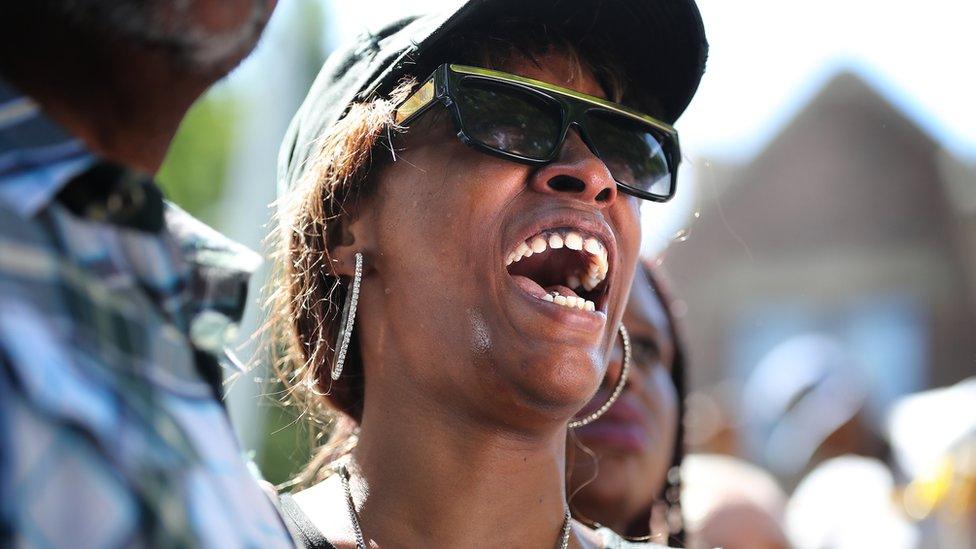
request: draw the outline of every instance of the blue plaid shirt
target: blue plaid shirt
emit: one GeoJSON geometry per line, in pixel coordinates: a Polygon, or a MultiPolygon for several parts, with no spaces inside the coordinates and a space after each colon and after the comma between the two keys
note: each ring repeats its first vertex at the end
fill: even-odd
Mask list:
{"type": "Polygon", "coordinates": [[[36,104],[0,81],[0,546],[61,547],[173,546],[266,547],[291,546],[290,538],[273,506],[248,471],[219,398],[221,375],[218,362],[224,344],[244,308],[247,278],[260,261],[255,254],[227,240],[174,207],[165,207],[151,182],[100,160],[41,113],[36,104]],[[100,200],[85,201],[90,189],[101,188],[84,178],[108,183],[100,200]],[[160,220],[157,228],[139,226],[156,213],[160,220]]]}

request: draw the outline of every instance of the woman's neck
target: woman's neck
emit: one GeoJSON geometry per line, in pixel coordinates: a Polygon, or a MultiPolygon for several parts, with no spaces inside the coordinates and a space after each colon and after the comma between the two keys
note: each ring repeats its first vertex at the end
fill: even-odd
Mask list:
{"type": "Polygon", "coordinates": [[[383,546],[384,539],[398,546],[459,547],[484,546],[489,539],[494,546],[555,547],[563,526],[565,503],[565,430],[554,428],[550,435],[534,437],[504,432],[435,406],[413,408],[402,401],[398,407],[388,402],[379,410],[366,409],[352,467],[354,493],[367,494],[364,501],[357,499],[361,524],[365,534],[383,546]]]}

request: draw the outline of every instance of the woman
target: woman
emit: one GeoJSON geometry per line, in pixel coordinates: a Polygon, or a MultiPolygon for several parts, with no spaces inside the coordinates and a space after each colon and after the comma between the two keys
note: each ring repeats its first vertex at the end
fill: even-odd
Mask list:
{"type": "MultiPolygon", "coordinates": [[[[652,514],[655,520],[654,534],[669,532],[671,541],[680,543],[679,534],[681,529],[678,479],[682,456],[681,435],[684,354],[671,311],[650,266],[644,264],[635,277],[624,319],[631,339],[632,363],[623,393],[605,415],[571,434],[568,448],[570,500],[574,518],[604,525],[632,539],[651,536],[652,514]]],[[[588,407],[596,407],[605,402],[613,384],[606,382],[588,407]]],[[[610,365],[610,380],[620,369],[621,353],[616,353],[610,365]]]]}
{"type": "Polygon", "coordinates": [[[346,457],[314,475],[318,483],[283,502],[305,545],[324,547],[402,546],[407,547],[601,547],[619,542],[608,530],[596,531],[570,521],[565,492],[566,425],[598,388],[613,349],[635,267],[640,237],[638,197],[665,201],[673,192],[678,153],[675,133],[667,124],[619,105],[623,101],[671,123],[690,101],[702,72],[705,46],[700,17],[691,1],[649,2],[577,2],[470,1],[455,12],[397,22],[328,61],[293,124],[282,150],[281,179],[288,191],[282,203],[282,278],[276,303],[290,350],[282,369],[292,386],[312,391],[311,411],[328,406],[357,426],[346,457]]]}

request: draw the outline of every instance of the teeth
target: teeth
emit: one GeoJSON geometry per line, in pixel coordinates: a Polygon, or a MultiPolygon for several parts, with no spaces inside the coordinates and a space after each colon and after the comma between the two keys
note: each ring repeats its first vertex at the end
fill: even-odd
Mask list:
{"type": "Polygon", "coordinates": [[[569,231],[566,235],[565,240],[565,246],[570,249],[579,251],[583,249],[583,239],[581,235],[573,231],[569,231]]]}
{"type": "Polygon", "coordinates": [[[596,237],[585,237],[575,230],[557,229],[548,231],[519,244],[516,249],[506,257],[506,267],[523,259],[539,253],[543,253],[550,249],[560,249],[564,247],[578,251],[585,251],[589,259],[589,265],[585,271],[575,273],[567,277],[566,284],[573,289],[582,287],[589,291],[599,285],[606,277],[609,269],[607,249],[596,237]]]}
{"type": "Polygon", "coordinates": [[[540,253],[546,250],[547,246],[547,241],[542,237],[537,235],[532,241],[530,245],[531,248],[534,253],[540,253]]]}
{"type": "Polygon", "coordinates": [[[564,296],[552,293],[548,293],[541,298],[542,300],[559,305],[583,311],[595,311],[595,302],[576,296],[564,296]]]}
{"type": "Polygon", "coordinates": [[[584,249],[591,254],[596,255],[603,254],[603,246],[594,238],[587,238],[584,243],[583,246],[584,249]]]}
{"type": "Polygon", "coordinates": [[[591,258],[591,262],[589,266],[588,271],[583,280],[583,286],[587,291],[591,290],[598,285],[605,278],[608,267],[605,257],[601,255],[596,255],[591,258]]]}
{"type": "Polygon", "coordinates": [[[550,235],[548,242],[550,249],[561,249],[564,245],[564,240],[558,233],[554,233],[550,235]]]}

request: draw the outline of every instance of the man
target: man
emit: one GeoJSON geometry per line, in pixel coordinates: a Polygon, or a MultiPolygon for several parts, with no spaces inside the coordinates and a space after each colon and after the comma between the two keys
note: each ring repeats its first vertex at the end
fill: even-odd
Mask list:
{"type": "Polygon", "coordinates": [[[166,207],[147,173],[156,171],[185,111],[207,87],[234,67],[253,47],[273,8],[274,0],[33,0],[4,2],[0,10],[0,546],[110,547],[123,545],[253,547],[288,546],[289,538],[272,505],[249,475],[220,402],[222,337],[242,313],[247,271],[253,269],[253,256],[224,241],[177,209],[166,207]]]}

